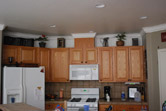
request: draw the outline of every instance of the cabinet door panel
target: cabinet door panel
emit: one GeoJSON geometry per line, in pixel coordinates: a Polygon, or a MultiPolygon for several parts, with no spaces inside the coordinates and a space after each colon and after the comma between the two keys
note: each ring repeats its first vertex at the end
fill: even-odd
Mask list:
{"type": "Polygon", "coordinates": [[[97,48],[93,48],[89,49],[90,48],[86,49],[85,50],[84,54],[85,53],[84,59],[85,58],[84,62],[88,64],[97,64],[97,48]]]}
{"type": "Polygon", "coordinates": [[[33,47],[20,47],[20,49],[19,54],[20,52],[19,56],[20,54],[19,58],[19,62],[26,63],[37,63],[36,57],[37,53],[37,49],[33,47]]]}
{"type": "Polygon", "coordinates": [[[100,70],[100,82],[112,82],[113,80],[113,48],[99,48],[99,62],[100,68],[99,66],[100,70]]]}
{"type": "Polygon", "coordinates": [[[46,48],[39,48],[38,51],[38,61],[40,65],[41,66],[45,66],[45,81],[48,82],[50,81],[50,57],[51,57],[50,53],[50,49],[46,48]]]}
{"type": "Polygon", "coordinates": [[[69,82],[69,49],[65,48],[60,48],[62,49],[52,49],[51,52],[51,72],[52,82],[69,82]]]}
{"type": "Polygon", "coordinates": [[[130,70],[130,77],[132,81],[138,81],[140,82],[144,80],[143,77],[144,73],[143,75],[143,65],[144,67],[143,60],[143,47],[139,46],[141,47],[136,46],[138,47],[130,47],[129,50],[129,56],[130,70]]]}
{"type": "Polygon", "coordinates": [[[52,104],[45,104],[45,109],[48,110],[53,110],[58,106],[56,105],[60,105],[63,109],[64,108],[64,104],[62,103],[56,103],[52,104]]]}
{"type": "Polygon", "coordinates": [[[130,111],[128,109],[128,105],[114,105],[114,111],[121,111],[125,110],[126,111],[130,111]]]}
{"type": "Polygon", "coordinates": [[[129,69],[128,64],[129,66],[128,59],[128,47],[116,47],[115,50],[115,54],[114,52],[115,56],[113,57],[115,57],[114,61],[115,75],[115,80],[118,82],[124,82],[128,81],[129,73],[128,75],[129,71],[128,71],[129,69]]]}
{"type": "Polygon", "coordinates": [[[75,38],[75,48],[94,48],[94,38],[75,38]]]}
{"type": "Polygon", "coordinates": [[[72,48],[74,49],[70,49],[70,63],[73,64],[79,64],[83,63],[83,49],[82,49],[72,48]]]}
{"type": "Polygon", "coordinates": [[[2,51],[3,51],[2,58],[2,63],[5,64],[9,64],[8,56],[9,57],[13,57],[13,61],[12,64],[16,64],[14,63],[18,62],[18,46],[14,46],[4,45],[2,51]]]}

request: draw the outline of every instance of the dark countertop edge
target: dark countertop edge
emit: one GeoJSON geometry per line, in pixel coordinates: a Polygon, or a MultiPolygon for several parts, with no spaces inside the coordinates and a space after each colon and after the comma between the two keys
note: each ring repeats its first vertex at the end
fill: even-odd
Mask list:
{"type": "MultiPolygon", "coordinates": [[[[130,105],[148,105],[148,102],[136,102],[133,100],[120,101],[122,100],[120,99],[113,99],[109,102],[108,102],[103,99],[99,99],[99,104],[107,104],[105,105],[110,104],[117,104],[130,105]]],[[[66,98],[62,99],[51,100],[47,100],[46,99],[45,104],[61,103],[64,103],[64,101],[67,101],[71,98],[66,98]]]]}
{"type": "Polygon", "coordinates": [[[133,100],[120,101],[122,100],[120,99],[113,99],[109,102],[107,102],[107,101],[103,99],[99,99],[99,104],[117,104],[130,105],[148,105],[148,102],[143,102],[145,101],[140,102],[136,102],[133,100]]]}
{"type": "Polygon", "coordinates": [[[67,101],[71,98],[63,98],[65,99],[61,99],[51,100],[47,100],[46,99],[45,104],[58,103],[64,103],[64,101],[67,101]]]}

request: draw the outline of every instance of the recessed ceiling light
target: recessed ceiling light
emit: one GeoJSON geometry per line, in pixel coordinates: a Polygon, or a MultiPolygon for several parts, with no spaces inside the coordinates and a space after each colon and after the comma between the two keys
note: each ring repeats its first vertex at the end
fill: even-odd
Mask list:
{"type": "Polygon", "coordinates": [[[54,28],[56,27],[56,25],[52,25],[49,27],[54,28]]]}
{"type": "Polygon", "coordinates": [[[97,3],[96,8],[104,8],[106,6],[103,4],[98,4],[97,3]]]}
{"type": "Polygon", "coordinates": [[[89,33],[94,33],[94,31],[89,31],[89,33]]]}
{"type": "Polygon", "coordinates": [[[142,20],[147,19],[147,16],[143,16],[139,18],[142,20]]]}

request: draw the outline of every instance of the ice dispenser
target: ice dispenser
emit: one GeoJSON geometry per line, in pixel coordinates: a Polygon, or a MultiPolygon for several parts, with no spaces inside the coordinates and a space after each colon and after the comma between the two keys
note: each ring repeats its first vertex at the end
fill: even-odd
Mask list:
{"type": "Polygon", "coordinates": [[[3,104],[7,104],[16,103],[22,102],[22,91],[18,89],[19,90],[14,89],[16,90],[7,90],[5,95],[4,93],[3,100],[3,104]]]}

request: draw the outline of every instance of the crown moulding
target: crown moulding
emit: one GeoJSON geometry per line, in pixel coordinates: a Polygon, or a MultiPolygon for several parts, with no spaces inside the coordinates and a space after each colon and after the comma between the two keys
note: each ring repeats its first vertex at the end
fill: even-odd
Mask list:
{"type": "Polygon", "coordinates": [[[95,38],[96,34],[97,33],[73,33],[71,34],[73,38],[95,38]]]}
{"type": "Polygon", "coordinates": [[[143,31],[146,33],[150,33],[159,31],[166,30],[166,24],[162,24],[158,25],[149,27],[143,27],[143,31]]]}
{"type": "Polygon", "coordinates": [[[4,24],[0,24],[0,29],[1,31],[5,29],[5,25],[4,24]]]}

